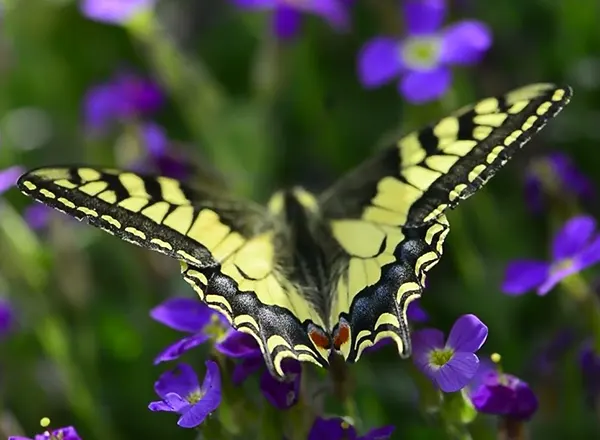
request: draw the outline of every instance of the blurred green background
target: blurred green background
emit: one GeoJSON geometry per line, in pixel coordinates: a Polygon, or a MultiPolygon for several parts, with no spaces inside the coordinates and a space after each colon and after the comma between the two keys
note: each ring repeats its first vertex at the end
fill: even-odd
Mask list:
{"type": "MultiPolygon", "coordinates": [[[[533,439],[598,438],[598,417],[585,403],[573,345],[547,377],[533,367],[536,353],[560,331],[576,325],[580,315],[559,288],[544,298],[532,294],[514,298],[499,292],[505,265],[513,258],[546,258],[552,230],[572,213],[560,208],[536,216],[528,210],[523,191],[524,172],[533,157],[553,150],[569,153],[581,171],[598,184],[600,121],[600,3],[596,0],[507,0],[500,2],[450,1],[450,21],[473,17],[489,24],[495,41],[481,64],[456,70],[451,90],[439,101],[421,106],[407,104],[392,85],[373,90],[363,90],[356,76],[356,54],[362,44],[376,34],[402,32],[402,18],[395,0],[356,0],[352,9],[352,30],[345,34],[334,33],[320,18],[307,17],[301,34],[294,42],[278,43],[270,33],[267,14],[247,12],[220,0],[163,0],[157,6],[155,19],[161,27],[155,32],[99,23],[85,18],[73,0],[5,0],[0,26],[0,167],[71,163],[121,166],[139,152],[118,132],[100,139],[86,135],[82,117],[83,96],[91,86],[106,81],[122,66],[156,79],[164,88],[168,101],[155,118],[181,150],[199,164],[213,163],[236,192],[264,201],[275,188],[297,182],[318,190],[383,145],[392,134],[415,129],[463,105],[535,81],[569,83],[574,89],[574,100],[560,116],[475,197],[449,215],[451,227],[443,260],[430,274],[422,304],[432,317],[430,324],[447,332],[458,316],[472,312],[490,327],[483,353],[501,352],[504,369],[520,376],[536,389],[542,405],[531,425],[533,439]]],[[[17,322],[0,343],[0,435],[39,432],[39,418],[49,416],[55,426],[73,424],[85,439],[193,438],[193,433],[177,427],[175,415],[151,413],[146,404],[156,399],[152,384],[169,365],[152,366],[154,355],[180,335],[151,320],[147,311],[171,295],[194,295],[179,277],[178,264],[55,214],[42,232],[30,229],[19,214],[32,202],[14,190],[4,193],[0,209],[0,294],[9,299],[17,322]]],[[[365,427],[396,424],[395,438],[426,439],[446,438],[419,410],[407,368],[390,347],[364,358],[350,369],[357,381],[357,403],[365,427]]],[[[202,369],[205,347],[186,355],[185,360],[202,369]]],[[[584,210],[598,215],[599,205],[591,201],[584,210]]],[[[593,282],[596,268],[584,273],[586,281],[593,282]]]]}

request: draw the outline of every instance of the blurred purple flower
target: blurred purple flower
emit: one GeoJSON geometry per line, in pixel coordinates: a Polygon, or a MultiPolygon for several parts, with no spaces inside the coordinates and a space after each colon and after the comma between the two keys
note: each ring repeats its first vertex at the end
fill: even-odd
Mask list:
{"type": "Polygon", "coordinates": [[[202,386],[199,385],[198,379],[192,368],[187,364],[181,363],[176,369],[163,373],[155,384],[155,391],[162,400],[150,402],[149,407],[150,411],[158,411],[175,412],[181,415],[177,424],[185,428],[193,428],[201,424],[209,414],[216,410],[221,402],[221,381],[219,369],[216,362],[210,360],[205,362],[207,371],[202,386]]]}
{"type": "Polygon", "coordinates": [[[302,369],[300,362],[292,359],[284,359],[282,366],[285,376],[283,380],[276,379],[267,369],[264,363],[264,359],[259,347],[255,344],[254,352],[246,356],[242,357],[241,362],[237,364],[234,370],[232,380],[234,384],[238,385],[245,381],[248,377],[257,372],[262,372],[260,378],[260,388],[267,401],[280,410],[284,410],[288,409],[296,404],[299,398],[302,369]]]}
{"type": "Polygon", "coordinates": [[[349,16],[346,3],[349,1],[336,0],[232,0],[238,7],[246,9],[254,9],[269,10],[273,11],[272,27],[275,34],[282,39],[289,39],[298,35],[300,29],[302,14],[305,13],[317,15],[323,18],[335,29],[341,31],[346,30],[349,26],[349,16]]]}
{"type": "Polygon", "coordinates": [[[386,440],[390,438],[394,430],[394,426],[387,426],[373,429],[364,435],[359,437],[354,427],[342,418],[332,418],[326,419],[318,417],[315,421],[308,436],[308,440],[320,440],[324,439],[331,440],[386,440]]]}
{"type": "MultiPolygon", "coordinates": [[[[53,209],[39,203],[33,203],[26,208],[23,214],[25,220],[32,229],[40,229],[46,226],[48,217],[48,213],[53,209]]],[[[18,179],[26,170],[20,166],[13,166],[0,171],[0,194],[4,193],[12,187],[15,186],[18,179]]]]}
{"type": "Polygon", "coordinates": [[[512,375],[498,372],[496,365],[491,362],[482,363],[477,373],[469,387],[469,397],[473,405],[478,412],[506,417],[518,420],[527,420],[531,418],[538,408],[538,400],[529,385],[512,375]]]}
{"type": "Polygon", "coordinates": [[[257,345],[252,336],[234,330],[223,315],[215,311],[202,302],[191,298],[170,298],[151,310],[150,314],[153,319],[173,329],[192,334],[174,343],[161,352],[155,359],[155,364],[176,359],[189,350],[204,343],[209,340],[215,341],[215,349],[224,354],[231,357],[243,357],[254,353],[257,345]]]}
{"type": "MultiPolygon", "coordinates": [[[[74,427],[69,426],[67,427],[61,428],[54,430],[50,432],[47,431],[42,434],[35,435],[34,440],[53,440],[57,439],[62,440],[81,440],[81,438],[76,431],[74,427]]],[[[33,440],[27,437],[16,436],[10,436],[8,440],[33,440]]]]}
{"type": "Polygon", "coordinates": [[[450,65],[470,65],[479,61],[492,44],[491,32],[486,24],[475,20],[464,20],[441,29],[446,13],[446,2],[442,0],[408,0],[403,3],[404,14],[408,35],[404,39],[382,36],[375,37],[364,44],[358,56],[358,73],[360,82],[367,88],[379,87],[401,76],[398,86],[401,94],[410,102],[421,103],[437,99],[443,95],[451,84],[451,74],[450,65]]]}
{"type": "Polygon", "coordinates": [[[540,375],[548,377],[555,377],[557,363],[562,359],[573,346],[576,341],[576,334],[574,330],[570,328],[565,328],[557,331],[547,340],[543,344],[537,351],[530,363],[531,372],[540,375]]]}
{"type": "Polygon", "coordinates": [[[14,314],[13,309],[11,305],[8,300],[4,299],[0,299],[0,336],[4,335],[8,333],[12,330],[14,323],[14,314]]]}
{"type": "Polygon", "coordinates": [[[84,100],[84,115],[86,127],[93,132],[102,132],[106,130],[114,123],[118,121],[126,121],[150,115],[159,110],[164,101],[164,96],[159,86],[154,82],[130,72],[122,72],[113,77],[109,82],[92,87],[87,93],[84,100]]]}
{"type": "Polygon", "coordinates": [[[592,407],[600,404],[600,353],[595,352],[592,341],[586,341],[582,346],[579,355],[579,362],[581,370],[583,383],[583,387],[585,391],[586,398],[592,407]]]}
{"type": "Polygon", "coordinates": [[[548,262],[535,260],[517,260],[510,263],[506,270],[502,290],[508,295],[520,295],[536,288],[539,295],[544,295],[563,279],[570,275],[578,272],[600,261],[600,234],[596,234],[596,220],[590,216],[583,215],[571,218],[555,235],[552,245],[552,260],[548,262]]]}
{"type": "Polygon", "coordinates": [[[40,203],[34,203],[27,206],[23,214],[25,220],[28,225],[34,230],[39,231],[47,227],[51,216],[55,211],[51,208],[47,206],[40,203]]]}
{"type": "Polygon", "coordinates": [[[141,137],[144,145],[151,157],[160,157],[166,154],[168,150],[169,142],[166,132],[162,126],[152,122],[147,122],[142,125],[141,130],[141,137]]]}
{"type": "Polygon", "coordinates": [[[153,8],[157,0],[82,0],[80,7],[83,14],[90,19],[101,22],[113,24],[122,24],[127,22],[132,19],[135,15],[153,8]]]}
{"type": "Polygon", "coordinates": [[[132,167],[141,171],[148,171],[155,172],[163,176],[174,178],[180,180],[186,180],[192,172],[192,168],[187,162],[182,155],[177,153],[171,149],[171,143],[164,128],[153,122],[145,122],[140,127],[140,135],[142,144],[146,150],[147,154],[142,160],[132,167]]]}
{"type": "Polygon", "coordinates": [[[415,331],[412,336],[413,352],[413,360],[416,366],[426,375],[444,392],[452,392],[460,390],[472,380],[478,371],[479,359],[475,354],[482,346],[488,336],[488,328],[474,315],[468,314],[462,316],[456,321],[451,330],[446,342],[442,331],[432,328],[415,331]]]}
{"type": "Polygon", "coordinates": [[[565,193],[577,198],[590,199],[594,196],[595,191],[592,183],[588,177],[579,171],[569,156],[561,152],[554,152],[545,156],[532,160],[527,170],[525,178],[525,196],[529,207],[535,212],[541,212],[544,204],[544,195],[549,192],[558,194],[565,193]]]}
{"type": "Polygon", "coordinates": [[[429,320],[429,316],[427,312],[422,308],[420,298],[417,299],[410,302],[407,311],[407,317],[409,322],[423,323],[429,320]]]}
{"type": "Polygon", "coordinates": [[[16,182],[20,176],[25,172],[24,168],[20,166],[14,166],[0,170],[0,194],[4,193],[11,188],[16,185],[16,182]]]}

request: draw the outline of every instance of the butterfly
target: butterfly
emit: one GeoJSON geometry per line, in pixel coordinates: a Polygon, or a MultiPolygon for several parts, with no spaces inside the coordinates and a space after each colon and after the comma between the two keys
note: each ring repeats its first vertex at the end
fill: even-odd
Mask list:
{"type": "Polygon", "coordinates": [[[254,337],[263,352],[267,368],[277,377],[285,376],[283,361],[290,358],[327,367],[331,352],[337,352],[348,362],[357,362],[365,349],[388,337],[395,342],[401,357],[409,357],[411,349],[406,307],[422,293],[427,272],[440,260],[449,226],[445,213],[480,189],[524,144],[570,101],[572,89],[551,84],[532,84],[463,108],[421,130],[410,133],[355,168],[320,194],[313,194],[298,186],[276,192],[265,207],[206,185],[189,186],[174,179],[123,170],[85,166],[57,166],[34,169],[21,176],[17,183],[22,192],[49,206],[106,231],[122,239],[179,260],[183,278],[195,290],[201,300],[224,315],[236,329],[254,337]]]}

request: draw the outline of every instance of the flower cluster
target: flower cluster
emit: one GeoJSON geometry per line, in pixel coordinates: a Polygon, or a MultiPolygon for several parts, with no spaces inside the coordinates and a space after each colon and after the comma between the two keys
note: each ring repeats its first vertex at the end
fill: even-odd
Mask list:
{"type": "Polygon", "coordinates": [[[162,175],[179,179],[185,179],[190,171],[190,167],[185,162],[181,154],[171,148],[171,143],[164,128],[150,119],[163,107],[165,99],[162,89],[155,81],[142,77],[131,71],[121,71],[104,83],[91,87],[86,94],[83,105],[84,123],[88,133],[93,136],[105,136],[115,127],[125,130],[125,134],[133,134],[137,143],[143,147],[145,154],[140,161],[126,166],[137,170],[157,172],[162,175]]]}
{"type": "Polygon", "coordinates": [[[546,155],[533,159],[528,166],[525,178],[525,197],[528,205],[533,212],[541,213],[548,199],[559,200],[566,198],[588,200],[593,199],[595,192],[589,178],[578,170],[571,158],[562,152],[553,152],[546,155]]]}
{"type": "Polygon", "coordinates": [[[538,406],[537,398],[527,383],[513,375],[504,373],[498,369],[496,364],[500,358],[495,354],[495,363],[489,362],[481,363],[479,369],[469,385],[469,397],[473,405],[479,412],[489,414],[498,415],[516,420],[529,420],[537,410],[538,406]]]}
{"type": "MultiPolygon", "coordinates": [[[[7,440],[82,440],[82,439],[77,432],[74,427],[70,426],[65,427],[53,430],[47,430],[41,434],[35,435],[33,439],[27,437],[19,436],[10,436],[7,440]]],[[[42,425],[46,427],[49,422],[49,419],[45,418],[42,421],[42,425]]]]}
{"type": "MultiPolygon", "coordinates": [[[[155,363],[175,360],[187,351],[208,341],[213,342],[213,349],[230,358],[239,360],[231,379],[233,383],[238,385],[256,372],[261,372],[260,387],[267,401],[279,409],[288,409],[298,401],[301,375],[300,364],[296,361],[284,362],[285,380],[279,380],[273,377],[265,367],[262,352],[253,338],[247,334],[233,329],[225,317],[198,300],[183,298],[172,298],[153,309],[150,314],[154,319],[172,328],[190,334],[165,349],[155,358],[155,363]]],[[[203,398],[205,392],[197,393],[197,383],[188,379],[193,375],[191,368],[179,365],[177,374],[165,373],[155,385],[156,392],[166,403],[162,407],[152,403],[150,409],[157,411],[168,411],[172,407],[171,411],[180,412],[204,407],[203,398]],[[193,396],[196,406],[192,405],[189,397],[183,399],[190,403],[187,407],[177,406],[169,406],[165,396],[177,391],[180,396],[193,396]],[[186,394],[181,394],[179,379],[184,374],[189,387],[186,394]]],[[[217,364],[213,362],[207,368],[207,376],[220,377],[217,364]]],[[[220,388],[220,381],[211,379],[212,386],[216,389],[220,388]]],[[[200,424],[207,413],[200,419],[196,417],[191,419],[200,424]]]]}

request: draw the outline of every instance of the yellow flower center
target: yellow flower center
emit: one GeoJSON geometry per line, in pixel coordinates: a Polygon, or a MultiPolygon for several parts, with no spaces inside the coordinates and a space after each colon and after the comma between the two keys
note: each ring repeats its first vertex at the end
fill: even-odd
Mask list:
{"type": "Polygon", "coordinates": [[[558,272],[566,270],[572,267],[574,263],[572,259],[566,258],[567,259],[560,260],[554,263],[551,267],[550,272],[554,274],[558,272]]]}
{"type": "Polygon", "coordinates": [[[200,389],[199,389],[192,392],[186,396],[186,400],[192,405],[198,402],[202,399],[203,395],[200,389]]]}
{"type": "Polygon", "coordinates": [[[401,48],[401,56],[405,64],[410,68],[421,70],[429,70],[437,65],[441,50],[441,39],[436,36],[420,36],[416,37],[411,37],[404,41],[403,42],[401,48]]]}
{"type": "Polygon", "coordinates": [[[429,358],[429,362],[431,366],[439,368],[443,366],[451,360],[454,352],[451,348],[444,348],[442,349],[435,349],[431,351],[429,358]]]}
{"type": "Polygon", "coordinates": [[[219,316],[216,313],[211,316],[211,322],[204,327],[203,332],[210,336],[211,340],[215,341],[219,341],[226,335],[227,331],[222,322],[219,316]]]}

